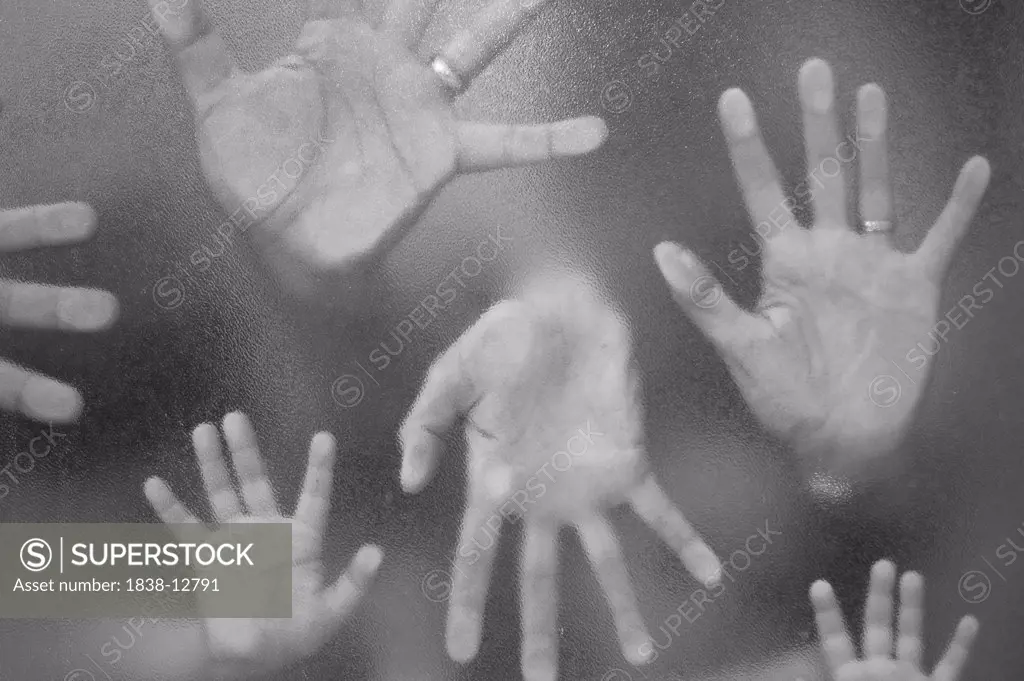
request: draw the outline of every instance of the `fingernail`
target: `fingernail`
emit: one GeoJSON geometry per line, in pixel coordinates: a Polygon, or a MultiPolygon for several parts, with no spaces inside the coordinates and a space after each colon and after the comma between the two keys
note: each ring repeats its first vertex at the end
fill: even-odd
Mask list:
{"type": "Polygon", "coordinates": [[[731,133],[738,137],[746,137],[752,135],[755,129],[755,120],[752,106],[746,95],[740,89],[734,88],[725,92],[720,101],[720,108],[722,117],[731,133]]]}
{"type": "Polygon", "coordinates": [[[96,212],[90,205],[83,203],[74,203],[67,206],[60,214],[61,235],[73,239],[83,239],[91,234],[95,227],[97,220],[96,212]]]}
{"type": "Polygon", "coordinates": [[[34,376],[29,379],[22,392],[23,405],[28,415],[41,420],[65,421],[76,417],[80,411],[82,406],[81,398],[76,390],[68,386],[48,378],[34,376]]]}
{"type": "Polygon", "coordinates": [[[107,326],[116,319],[118,310],[118,300],[109,293],[101,291],[88,291],[74,290],[63,294],[58,302],[57,315],[64,326],[73,330],[84,331],[98,330],[107,326]]]}
{"type": "Polygon", "coordinates": [[[832,107],[834,99],[834,89],[831,71],[827,63],[820,59],[814,59],[807,62],[801,69],[799,80],[802,98],[811,109],[818,113],[827,113],[832,107]]]}
{"type": "Polygon", "coordinates": [[[357,564],[368,574],[372,574],[376,572],[382,561],[383,555],[380,548],[373,545],[368,545],[360,548],[357,554],[356,559],[357,564]]]}
{"type": "Polygon", "coordinates": [[[594,117],[566,123],[564,127],[555,129],[559,134],[553,135],[552,149],[556,155],[561,156],[587,153],[600,147],[607,137],[607,127],[602,119],[594,117]]]}

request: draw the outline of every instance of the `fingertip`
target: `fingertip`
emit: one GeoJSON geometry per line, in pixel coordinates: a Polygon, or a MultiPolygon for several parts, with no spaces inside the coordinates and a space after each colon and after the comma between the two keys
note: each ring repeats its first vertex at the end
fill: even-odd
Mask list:
{"type": "Polygon", "coordinates": [[[361,547],[357,553],[353,562],[358,567],[357,571],[366,579],[371,578],[376,574],[383,559],[383,551],[377,546],[372,544],[361,547]]]}
{"type": "Polygon", "coordinates": [[[901,589],[916,589],[922,587],[924,582],[923,577],[921,574],[915,571],[909,571],[904,573],[903,573],[900,579],[900,585],[901,589]]]}
{"type": "Polygon", "coordinates": [[[876,562],[872,567],[871,572],[871,576],[873,580],[890,582],[895,580],[896,571],[896,567],[894,563],[887,559],[883,559],[876,562]]]}
{"type": "Polygon", "coordinates": [[[244,426],[244,415],[239,411],[232,411],[224,415],[222,422],[222,427],[226,434],[229,431],[235,432],[244,426]]]}
{"type": "Polygon", "coordinates": [[[643,666],[650,662],[653,657],[654,652],[652,642],[650,638],[645,632],[637,635],[634,639],[627,642],[623,647],[623,653],[626,660],[633,666],[643,666]]]}
{"type": "Polygon", "coordinates": [[[724,92],[719,101],[719,113],[727,132],[734,137],[745,137],[753,134],[755,130],[755,118],[752,105],[746,94],[738,88],[732,88],[724,92]]]}
{"type": "Polygon", "coordinates": [[[22,411],[27,416],[38,421],[60,423],[70,423],[76,421],[80,416],[85,403],[78,391],[73,387],[44,376],[30,375],[24,386],[21,396],[22,411]]]}
{"type": "Polygon", "coordinates": [[[980,623],[978,619],[970,614],[962,618],[958,624],[958,629],[962,637],[969,640],[974,638],[980,628],[980,623]]]}
{"type": "Polygon", "coordinates": [[[217,434],[216,427],[210,423],[205,422],[195,426],[191,434],[193,446],[197,449],[201,448],[211,441],[211,438],[216,438],[217,434]]]}
{"type": "Polygon", "coordinates": [[[420,491],[426,484],[429,475],[433,453],[432,444],[425,442],[421,439],[413,440],[409,438],[404,440],[402,465],[400,475],[400,485],[406,493],[414,494],[420,491]]]}
{"type": "Polygon", "coordinates": [[[566,121],[554,128],[557,134],[553,135],[552,146],[552,151],[555,156],[575,156],[589,153],[601,147],[608,137],[608,127],[602,118],[590,116],[572,120],[566,121]]]}
{"type": "Polygon", "coordinates": [[[656,262],[666,279],[678,286],[686,286],[697,263],[696,258],[687,250],[675,243],[669,242],[662,242],[655,247],[653,253],[656,262]]]}
{"type": "Polygon", "coordinates": [[[964,170],[966,174],[969,174],[977,182],[983,186],[987,185],[991,176],[991,167],[989,162],[984,156],[976,155],[971,158],[966,162],[964,170]]]}
{"type": "Polygon", "coordinates": [[[63,238],[74,241],[84,240],[93,235],[98,224],[98,215],[96,211],[90,204],[83,202],[69,202],[60,205],[60,221],[63,238]]]}
{"type": "Polygon", "coordinates": [[[329,458],[336,452],[336,441],[333,435],[326,431],[319,431],[312,437],[310,446],[311,456],[321,460],[329,458]]]}
{"type": "Polygon", "coordinates": [[[863,85],[858,89],[857,96],[857,103],[862,106],[876,104],[881,100],[884,104],[885,96],[884,90],[878,83],[868,83],[863,85]]]}
{"type": "Polygon", "coordinates": [[[811,600],[817,605],[822,605],[831,600],[833,593],[831,585],[827,581],[818,579],[812,584],[809,590],[811,600]]]}
{"type": "Polygon", "coordinates": [[[58,301],[56,313],[64,328],[81,332],[101,331],[111,327],[118,318],[120,309],[118,300],[111,292],[89,289],[71,289],[62,293],[58,301]]]}
{"type": "Polygon", "coordinates": [[[802,65],[799,71],[800,77],[815,76],[820,76],[826,73],[830,75],[831,71],[829,63],[820,57],[813,57],[806,60],[802,65]]]}

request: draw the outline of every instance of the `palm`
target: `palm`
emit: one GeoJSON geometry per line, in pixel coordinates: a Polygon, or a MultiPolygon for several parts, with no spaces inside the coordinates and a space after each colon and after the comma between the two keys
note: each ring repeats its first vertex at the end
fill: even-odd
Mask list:
{"type": "Polygon", "coordinates": [[[732,160],[751,217],[764,244],[763,294],[754,312],[741,310],[718,285],[694,256],[669,243],[658,245],[656,259],[678,302],[721,352],[743,394],[764,425],[806,453],[863,454],[888,452],[899,442],[922,390],[938,329],[949,324],[936,318],[942,278],[988,183],[989,169],[984,159],[974,158],[965,165],[946,208],[917,252],[907,255],[896,250],[884,225],[892,223],[892,201],[886,150],[886,107],[884,93],[875,84],[862,87],[858,97],[858,134],[840,141],[835,113],[831,72],[824,62],[812,59],[801,71],[800,80],[809,173],[795,195],[813,197],[814,226],[805,231],[791,213],[797,201],[786,197],[758,129],[751,104],[740,90],[726,91],[720,101],[720,113],[732,160]],[[860,167],[860,214],[865,223],[881,224],[884,230],[861,233],[852,228],[847,212],[844,167],[856,158],[860,167]]]}
{"type": "Polygon", "coordinates": [[[928,681],[928,677],[911,664],[904,661],[885,659],[873,659],[848,663],[835,671],[835,681],[928,681]]]}
{"type": "MultiPolygon", "coordinates": [[[[308,269],[315,275],[341,271],[401,235],[452,175],[542,161],[589,152],[603,142],[606,128],[597,118],[534,126],[500,126],[457,120],[453,114],[453,93],[416,53],[438,0],[392,0],[380,25],[372,25],[354,0],[311,0],[310,14],[292,54],[259,74],[242,73],[204,17],[197,0],[170,16],[161,15],[161,28],[178,55],[179,66],[196,109],[202,165],[209,181],[240,232],[255,224],[257,240],[270,254],[279,275],[300,290],[308,287],[308,269]]],[[[443,52],[450,62],[461,64],[467,79],[483,68],[546,2],[507,4],[498,13],[485,11],[471,27],[468,41],[463,34],[443,52]]]]}
{"type": "Polygon", "coordinates": [[[467,505],[455,558],[447,632],[448,654],[462,663],[474,658],[481,634],[484,601],[502,518],[524,517],[524,545],[520,561],[524,676],[528,681],[555,678],[557,667],[557,594],[553,576],[557,573],[558,529],[567,523],[576,527],[613,613],[623,655],[635,665],[646,661],[653,649],[640,616],[619,545],[605,511],[626,501],[681,557],[688,569],[702,581],[714,580],[720,563],[648,472],[643,448],[642,417],[628,331],[622,319],[579,283],[564,280],[538,283],[522,299],[504,302],[493,308],[438,360],[402,428],[402,487],[415,492],[427,482],[439,456],[438,434],[450,428],[460,414],[467,419],[468,477],[467,505]]]}
{"type": "MultiPolygon", "coordinates": [[[[322,541],[330,495],[335,444],[325,432],[315,437],[310,446],[310,459],[304,486],[293,518],[284,517],[278,509],[271,486],[262,469],[254,432],[244,415],[231,414],[224,418],[224,428],[242,490],[241,500],[231,489],[229,475],[221,460],[219,437],[215,427],[205,424],[197,427],[192,436],[210,501],[218,523],[289,523],[292,530],[292,615],[288,618],[205,618],[208,648],[213,659],[234,675],[245,675],[257,670],[276,669],[313,652],[337,630],[365,590],[381,559],[378,548],[365,545],[351,562],[348,570],[335,584],[325,588],[321,558],[322,541]]],[[[195,524],[199,521],[187,511],[162,480],[155,478],[147,482],[146,495],[160,519],[169,524],[195,524]]],[[[281,564],[263,563],[250,577],[262,587],[247,590],[255,599],[266,593],[267,575],[278,574],[281,564]]],[[[211,544],[232,539],[229,527],[212,533],[211,544]]],[[[199,613],[208,613],[210,604],[197,590],[199,613]]]]}
{"type": "MultiPolygon", "coordinates": [[[[910,267],[906,256],[851,231],[815,230],[781,233],[764,268],[764,292],[758,308],[771,321],[772,333],[764,344],[764,356],[744,364],[749,376],[739,371],[739,383],[751,407],[763,421],[789,437],[817,434],[816,445],[838,440],[843,447],[858,446],[858,433],[873,434],[872,447],[885,448],[900,430],[915,402],[928,365],[913,367],[904,357],[926,336],[933,324],[940,290],[910,267]],[[890,403],[870,391],[878,376],[900,375],[896,365],[915,373],[913,383],[902,381],[898,401],[890,403]]],[[[749,355],[759,354],[755,346],[749,355]]]]}
{"type": "Polygon", "coordinates": [[[428,199],[456,170],[456,138],[450,101],[435,74],[407,50],[359,19],[309,22],[297,47],[303,62],[294,67],[276,66],[258,75],[240,74],[222,84],[224,94],[207,112],[201,139],[201,157],[211,185],[228,189],[221,197],[226,209],[234,210],[259,193],[275,173],[281,182],[271,202],[259,209],[272,212],[293,194],[297,197],[283,214],[268,224],[272,227],[288,227],[287,237],[307,260],[328,262],[367,250],[404,217],[419,214],[428,199]]]}
{"type": "MultiPolygon", "coordinates": [[[[322,615],[322,596],[324,584],[319,542],[312,527],[304,523],[278,516],[247,516],[233,521],[259,524],[268,523],[289,523],[292,527],[292,618],[206,618],[205,622],[211,653],[218,658],[238,657],[241,650],[248,659],[248,663],[261,666],[269,664],[278,665],[281,659],[294,659],[313,653],[323,639],[322,632],[315,630],[325,624],[322,615]]],[[[258,571],[270,574],[282,566],[261,562],[258,571]]],[[[201,590],[197,592],[199,613],[209,612],[203,598],[205,592],[201,590]]],[[[256,600],[268,592],[254,589],[249,591],[256,600]]],[[[217,532],[209,541],[215,545],[220,544],[217,532]]],[[[260,583],[261,575],[255,572],[252,576],[255,583],[260,583]]],[[[232,537],[226,532],[223,538],[226,542],[232,537]]]]}

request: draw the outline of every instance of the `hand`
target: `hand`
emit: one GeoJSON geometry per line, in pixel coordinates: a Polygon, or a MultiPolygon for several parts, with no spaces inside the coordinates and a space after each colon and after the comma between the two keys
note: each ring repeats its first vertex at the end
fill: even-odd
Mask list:
{"type": "Polygon", "coordinates": [[[749,404],[765,426],[808,453],[847,456],[887,452],[898,444],[923,387],[927,366],[917,369],[921,379],[903,388],[902,398],[884,408],[874,401],[879,378],[896,372],[889,361],[903,357],[934,328],[943,275],[986,189],[990,173],[987,162],[978,156],[965,163],[947,206],[917,252],[909,255],[895,250],[888,232],[858,233],[847,220],[844,170],[841,164],[860,154],[860,217],[865,221],[893,221],[892,201],[887,162],[885,95],[877,85],[865,85],[858,94],[856,143],[839,140],[830,68],[822,60],[811,60],[801,69],[799,89],[803,109],[809,180],[803,187],[813,186],[814,227],[806,231],[795,222],[791,210],[797,202],[784,196],[777,173],[765,148],[749,100],[740,90],[725,91],[718,105],[732,160],[749,212],[764,240],[763,292],[755,312],[743,311],[723,291],[692,254],[666,242],[655,249],[656,259],[679,304],[719,350],[749,404]],[[772,235],[771,221],[781,229],[772,235]]]}
{"type": "Polygon", "coordinates": [[[622,652],[633,665],[647,662],[654,650],[640,616],[618,541],[604,511],[626,501],[680,556],[688,571],[709,586],[719,579],[720,562],[656,482],[645,461],[639,388],[631,354],[629,331],[623,319],[582,284],[566,281],[541,281],[518,300],[507,300],[492,308],[435,362],[400,431],[403,455],[401,482],[406,492],[418,492],[430,480],[443,446],[441,435],[465,416],[468,466],[467,504],[455,559],[447,626],[447,648],[452,659],[464,663],[474,658],[479,645],[486,594],[502,518],[525,518],[520,570],[523,675],[527,681],[554,680],[557,675],[558,643],[556,576],[560,525],[575,525],[613,614],[622,652]]]}
{"type": "MultiPolygon", "coordinates": [[[[20,282],[8,279],[0,279],[0,323],[7,326],[80,332],[104,330],[116,322],[119,310],[117,300],[112,294],[94,289],[72,288],[20,282]]],[[[0,211],[0,251],[11,251],[76,243],[87,240],[95,232],[96,214],[89,206],[75,202],[0,211]]],[[[21,414],[36,421],[66,423],[77,420],[82,408],[82,399],[74,388],[0,359],[0,409],[21,414]]]]}
{"type": "Polygon", "coordinates": [[[822,648],[835,681],[957,681],[978,629],[978,621],[968,615],[961,619],[948,649],[930,677],[921,671],[923,603],[923,579],[917,572],[904,573],[900,581],[898,639],[895,645],[892,627],[893,591],[896,574],[896,567],[890,561],[879,561],[873,566],[866,607],[861,660],[857,658],[832,589],[826,581],[818,581],[811,586],[810,595],[816,614],[817,629],[822,648]]]}
{"type": "MultiPolygon", "coordinates": [[[[306,293],[313,284],[302,268],[317,275],[339,271],[400,236],[456,172],[477,172],[587,153],[602,144],[607,132],[601,119],[586,118],[535,126],[494,125],[457,120],[453,111],[453,92],[417,53],[439,0],[389,0],[380,25],[371,25],[358,0],[310,0],[309,17],[292,54],[258,74],[242,73],[195,0],[149,0],[174,53],[195,109],[202,166],[220,200],[245,226],[258,225],[258,242],[272,253],[271,263],[292,289],[306,293]]],[[[545,4],[548,0],[496,0],[456,36],[441,53],[467,86],[545,4]]]]}
{"type": "MultiPolygon", "coordinates": [[[[241,499],[232,491],[229,475],[223,463],[217,429],[212,424],[202,424],[193,431],[193,442],[211,506],[218,523],[291,523],[293,540],[292,617],[271,619],[207,618],[205,628],[209,654],[221,671],[235,678],[282,667],[314,652],[335,633],[366,590],[382,558],[378,547],[363,546],[349,565],[347,572],[332,586],[324,588],[321,546],[330,500],[335,452],[335,440],[327,433],[318,433],[311,441],[305,483],[293,518],[282,517],[262,466],[254,430],[244,415],[235,412],[224,417],[223,428],[242,491],[241,499]]],[[[150,478],[145,485],[146,496],[160,519],[167,524],[198,523],[160,478],[150,478]]],[[[198,591],[199,609],[203,609],[202,591],[198,591]]],[[[208,542],[216,544],[216,533],[208,542]]]]}

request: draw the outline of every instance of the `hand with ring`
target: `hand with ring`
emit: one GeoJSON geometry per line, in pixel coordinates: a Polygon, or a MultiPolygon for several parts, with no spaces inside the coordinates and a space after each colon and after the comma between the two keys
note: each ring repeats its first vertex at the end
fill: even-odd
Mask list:
{"type": "MultiPolygon", "coordinates": [[[[94,289],[72,288],[0,279],[0,324],[5,326],[78,332],[100,331],[110,327],[117,319],[119,312],[118,300],[110,293],[94,289]]],[[[44,247],[61,246],[87,240],[96,229],[96,214],[89,206],[77,203],[64,203],[0,211],[0,251],[17,251],[44,247]]],[[[0,409],[42,422],[69,423],[77,419],[82,409],[82,398],[74,388],[6,361],[0,359],[0,409]]]]}
{"type": "Polygon", "coordinates": [[[467,493],[461,533],[453,561],[446,636],[449,655],[462,664],[475,658],[482,634],[484,606],[503,521],[523,519],[523,545],[519,553],[523,675],[526,681],[550,681],[557,678],[559,629],[557,580],[560,527],[575,527],[612,614],[623,657],[636,666],[650,661],[654,648],[638,609],[620,544],[606,514],[613,508],[625,503],[664,540],[698,581],[710,585],[720,578],[721,565],[713,552],[658,483],[647,462],[644,445],[642,403],[627,321],[584,284],[572,279],[544,279],[535,280],[519,298],[503,301],[488,311],[436,361],[401,428],[403,489],[415,494],[429,482],[445,444],[443,435],[457,425],[464,429],[467,448],[467,493]]]}
{"type": "Polygon", "coordinates": [[[417,52],[440,0],[388,0],[380,23],[372,24],[360,0],[309,0],[309,16],[292,54],[257,75],[242,72],[202,11],[199,0],[149,0],[174,54],[195,109],[201,161],[208,180],[239,230],[253,226],[257,242],[287,287],[306,296],[327,276],[351,270],[353,264],[400,238],[442,187],[457,173],[471,173],[585,154],[601,146],[608,132],[600,118],[588,117],[538,125],[502,125],[458,120],[452,102],[528,23],[548,0],[494,0],[432,60],[421,60],[417,52]]]}
{"type": "Polygon", "coordinates": [[[758,128],[751,102],[740,89],[725,91],[718,105],[735,172],[751,217],[763,239],[763,292],[754,312],[741,309],[693,254],[669,242],[655,248],[655,258],[678,303],[720,352],[749,404],[765,426],[794,445],[805,456],[830,464],[855,462],[858,457],[890,451],[899,443],[924,385],[928,362],[908,364],[907,354],[926,338],[936,322],[941,285],[951,259],[974,214],[987,185],[991,171],[986,160],[975,156],[964,165],[947,205],[917,251],[907,255],[895,249],[891,239],[892,201],[886,145],[886,101],[883,91],[875,84],[862,86],[857,96],[857,133],[841,141],[835,110],[832,73],[825,61],[811,60],[802,67],[799,77],[808,171],[814,214],[813,227],[804,230],[790,212],[797,202],[785,195],[758,128]],[[858,232],[847,219],[846,174],[855,157],[860,167],[860,214],[866,228],[858,232]],[[901,390],[896,401],[889,398],[896,389],[879,382],[898,375],[901,390]],[[899,365],[916,372],[913,381],[903,379],[899,365]]]}

